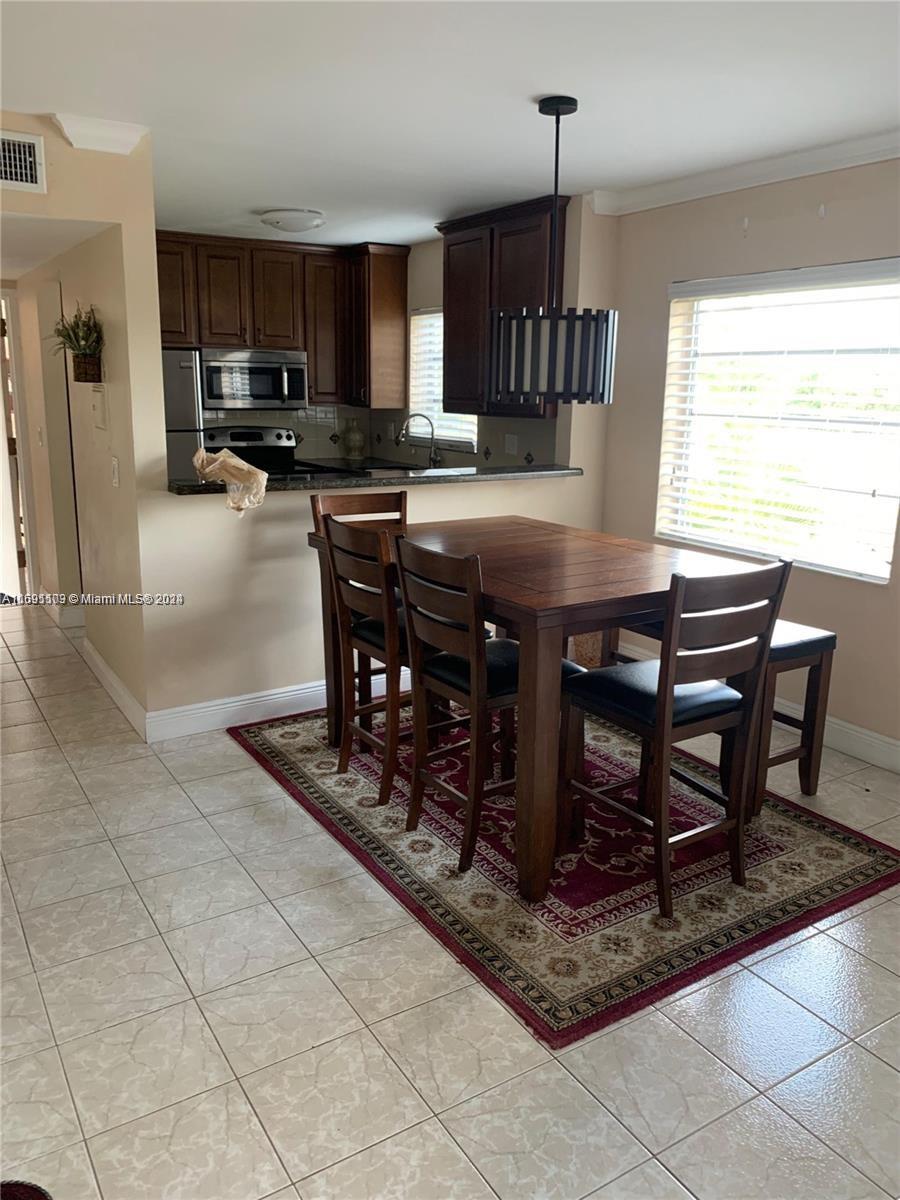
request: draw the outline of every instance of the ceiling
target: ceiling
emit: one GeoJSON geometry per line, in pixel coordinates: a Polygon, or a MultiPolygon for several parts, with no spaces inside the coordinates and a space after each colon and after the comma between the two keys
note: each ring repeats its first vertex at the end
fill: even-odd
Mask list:
{"type": "Polygon", "coordinates": [[[197,232],[272,237],[253,212],[274,206],[324,209],[329,224],[307,240],[343,243],[364,240],[413,242],[433,236],[434,221],[552,190],[552,122],[538,115],[531,101],[542,93],[565,92],[579,97],[581,110],[563,124],[561,189],[573,193],[624,190],[885,132],[899,124],[898,4],[883,2],[602,2],[342,3],[141,3],[36,3],[6,0],[2,8],[2,107],[32,113],[64,112],[147,125],[153,134],[158,226],[197,232]]]}
{"type": "Polygon", "coordinates": [[[17,279],[27,272],[108,228],[108,224],[90,221],[66,220],[3,212],[0,227],[2,235],[2,274],[4,279],[17,279]]]}

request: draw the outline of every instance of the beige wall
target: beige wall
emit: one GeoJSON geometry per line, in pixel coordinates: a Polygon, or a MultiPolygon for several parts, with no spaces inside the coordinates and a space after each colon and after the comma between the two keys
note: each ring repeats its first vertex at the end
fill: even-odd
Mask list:
{"type": "MultiPolygon", "coordinates": [[[[653,537],[667,347],[668,283],[675,281],[876,258],[900,254],[900,163],[892,161],[798,179],[625,216],[619,219],[617,291],[620,311],[620,334],[615,403],[609,411],[602,526],[609,532],[647,539],[653,537]]],[[[794,571],[785,606],[786,617],[837,631],[839,638],[831,695],[830,715],[894,738],[900,736],[900,588],[896,553],[893,579],[885,586],[799,568],[794,571]]],[[[786,676],[785,694],[799,699],[800,679],[786,676]]],[[[593,217],[591,224],[610,220],[593,217]]]]}

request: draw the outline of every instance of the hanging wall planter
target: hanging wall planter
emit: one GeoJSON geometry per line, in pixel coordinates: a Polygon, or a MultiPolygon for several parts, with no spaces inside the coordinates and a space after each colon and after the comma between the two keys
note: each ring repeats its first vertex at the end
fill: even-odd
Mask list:
{"type": "Polygon", "coordinates": [[[78,382],[97,383],[102,381],[101,356],[104,340],[103,329],[92,306],[85,311],[79,303],[72,317],[61,316],[54,329],[54,334],[57,339],[56,352],[66,350],[71,354],[73,362],[73,381],[78,382]]]}

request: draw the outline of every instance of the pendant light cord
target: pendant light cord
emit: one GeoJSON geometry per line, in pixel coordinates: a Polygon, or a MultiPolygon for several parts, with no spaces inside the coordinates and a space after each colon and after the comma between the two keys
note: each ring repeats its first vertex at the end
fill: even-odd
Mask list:
{"type": "Polygon", "coordinates": [[[550,287],[551,311],[556,311],[558,306],[558,265],[557,261],[558,251],[558,216],[559,182],[560,114],[557,110],[555,117],[555,142],[553,202],[551,218],[550,251],[550,287]]]}

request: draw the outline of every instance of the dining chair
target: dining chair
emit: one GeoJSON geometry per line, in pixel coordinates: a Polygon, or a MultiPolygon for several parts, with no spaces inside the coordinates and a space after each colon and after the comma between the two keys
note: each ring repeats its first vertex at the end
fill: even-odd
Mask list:
{"type": "MultiPolygon", "coordinates": [[[[834,632],[778,619],[772,633],[759,725],[759,753],[754,784],[746,815],[749,819],[759,814],[765,797],[768,768],[797,760],[800,789],[804,795],[816,795],[820,774],[832,663],[838,639],[834,632]],[[801,716],[797,717],[777,707],[776,690],[780,675],[787,671],[808,669],[801,716]],[[773,722],[799,731],[799,741],[789,747],[771,751],[773,722]]],[[[619,651],[619,629],[605,632],[601,659],[602,665],[636,661],[619,651]]],[[[663,630],[662,621],[648,624],[626,626],[630,631],[657,640],[661,639],[663,630]]]]}
{"type": "MultiPolygon", "coordinates": [[[[400,537],[396,542],[406,622],[412,689],[414,732],[414,760],[407,830],[418,828],[426,785],[458,802],[466,813],[458,869],[463,873],[472,866],[484,797],[507,785],[514,766],[515,707],[518,703],[519,645],[509,638],[486,638],[481,566],[479,556],[456,557],[429,550],[400,537]],[[446,748],[430,749],[428,741],[428,716],[436,696],[459,706],[468,712],[469,740],[454,745],[454,750],[469,748],[469,763],[466,795],[430,770],[433,759],[446,754],[446,748]],[[493,713],[500,712],[500,780],[490,783],[493,713]]],[[[563,659],[560,667],[564,676],[583,670],[563,659]]]]}
{"type": "MultiPolygon", "coordinates": [[[[324,536],[325,517],[330,515],[337,519],[346,518],[356,523],[394,530],[406,528],[407,519],[407,491],[368,493],[345,492],[326,494],[315,494],[310,497],[314,530],[324,536]]],[[[360,705],[365,706],[372,703],[372,679],[385,673],[382,667],[373,670],[371,656],[364,652],[358,652],[352,692],[358,692],[360,705]]],[[[323,570],[323,604],[329,604],[332,609],[331,619],[336,621],[336,610],[329,583],[324,577],[331,572],[323,570]]],[[[368,732],[373,728],[371,714],[362,716],[361,723],[368,732]]],[[[367,754],[372,748],[367,742],[359,748],[367,754]]],[[[327,626],[328,614],[322,614],[327,626]]],[[[396,599],[399,606],[399,592],[396,599]]]]}
{"type": "Polygon", "coordinates": [[[663,626],[660,658],[593,669],[563,681],[560,781],[560,844],[584,833],[584,798],[592,798],[652,831],[659,912],[664,918],[673,916],[671,857],[674,851],[711,836],[727,832],[732,880],[745,883],[744,832],[748,788],[755,776],[757,733],[770,642],[792,564],[783,562],[740,575],[688,579],[680,574],[672,575],[663,626]],[[584,716],[587,711],[636,735],[642,744],[639,775],[594,789],[586,785],[584,765],[584,716]],[[721,734],[729,750],[722,792],[671,764],[672,744],[712,732],[721,734]],[[670,775],[725,807],[724,817],[671,836],[669,805],[670,775]],[[637,785],[637,805],[617,798],[637,785]]]}
{"type": "Polygon", "coordinates": [[[340,642],[340,650],[345,706],[337,773],[347,772],[355,739],[382,752],[383,762],[378,804],[388,804],[397,767],[402,700],[400,688],[402,667],[409,663],[402,610],[397,605],[397,574],[386,529],[364,529],[345,523],[326,513],[323,522],[340,642]],[[385,699],[372,701],[371,691],[355,690],[354,653],[369,664],[373,658],[384,664],[385,699]],[[384,712],[384,737],[373,732],[372,715],[384,712]]]}

